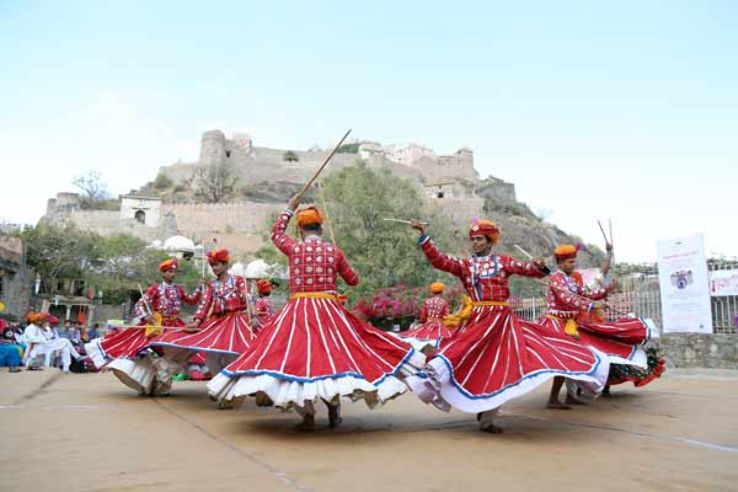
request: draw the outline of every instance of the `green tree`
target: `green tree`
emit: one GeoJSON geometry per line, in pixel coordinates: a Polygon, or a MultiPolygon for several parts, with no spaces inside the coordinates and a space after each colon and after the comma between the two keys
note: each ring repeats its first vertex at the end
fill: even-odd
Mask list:
{"type": "MultiPolygon", "coordinates": [[[[324,238],[330,240],[329,229],[333,229],[336,241],[361,277],[360,285],[347,291],[351,299],[370,296],[379,288],[404,285],[409,288],[423,286],[439,278],[450,280],[446,275],[433,269],[417,246],[417,234],[406,225],[382,220],[384,218],[417,218],[431,223],[430,233],[445,248],[456,249],[450,221],[442,215],[429,212],[426,203],[416,185],[389,172],[373,170],[360,162],[330,175],[322,182],[329,222],[324,225],[324,238]]],[[[270,245],[262,249],[259,256],[268,261],[284,262],[283,256],[270,245]]],[[[264,235],[269,236],[270,224],[264,235]]],[[[291,227],[290,234],[296,234],[295,229],[291,227]]],[[[318,206],[323,208],[320,198],[318,206]]]]}
{"type": "Polygon", "coordinates": [[[98,237],[94,234],[78,229],[74,224],[68,223],[61,226],[51,224],[41,223],[36,227],[26,229],[20,234],[25,244],[28,265],[34,269],[41,278],[41,293],[51,294],[59,279],[77,279],[83,277],[87,261],[93,253],[98,237]]]}

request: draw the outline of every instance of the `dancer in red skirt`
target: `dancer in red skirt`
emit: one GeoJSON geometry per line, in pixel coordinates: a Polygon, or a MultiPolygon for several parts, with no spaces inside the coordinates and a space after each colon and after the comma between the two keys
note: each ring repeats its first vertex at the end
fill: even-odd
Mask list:
{"type": "Polygon", "coordinates": [[[435,282],[431,284],[430,289],[432,296],[426,299],[421,310],[420,320],[422,324],[416,328],[398,333],[401,338],[412,345],[417,350],[429,354],[432,350],[437,348],[442,338],[449,338],[452,334],[448,328],[444,325],[443,318],[449,314],[449,302],[442,296],[445,286],[442,282],[435,282]]]}
{"type": "Polygon", "coordinates": [[[480,220],[472,225],[469,234],[473,255],[469,258],[455,258],[440,252],[427,234],[425,224],[415,221],[411,225],[421,233],[419,244],[431,264],[436,268],[458,277],[472,300],[473,309],[470,316],[451,339],[444,340],[439,351],[428,363],[422,374],[408,378],[408,383],[422,400],[446,411],[453,407],[466,412],[477,413],[481,431],[496,433],[501,430],[492,423],[499,407],[509,400],[527,393],[544,382],[558,375],[578,380],[595,393],[601,390],[607,377],[608,365],[597,354],[568,337],[544,330],[538,325],[521,319],[514,315],[508,304],[509,293],[508,280],[512,274],[539,278],[544,277],[548,271],[542,258],[531,262],[520,261],[508,256],[494,255],[491,250],[499,237],[499,229],[492,221],[480,220]]]}
{"type": "MultiPolygon", "coordinates": [[[[606,288],[591,290],[584,287],[581,276],[575,271],[576,265],[577,248],[572,245],[561,245],[553,251],[559,269],[549,278],[549,289],[547,294],[548,314],[539,322],[548,328],[570,337],[583,345],[597,350],[606,355],[611,365],[618,364],[632,366],[641,371],[647,372],[649,368],[648,359],[642,345],[651,338],[654,326],[645,320],[638,318],[624,318],[614,322],[601,321],[591,317],[583,317],[582,312],[589,313],[604,309],[606,296],[618,286],[613,280],[606,288]]],[[[569,404],[578,403],[573,392],[574,385],[569,385],[566,403],[561,403],[557,397],[564,379],[555,377],[548,404],[549,408],[568,408],[569,404]]],[[[655,369],[659,376],[663,369],[655,369]]]]}
{"type": "Polygon", "coordinates": [[[151,285],[134,307],[135,316],[143,318],[138,327],[130,327],[88,343],[85,348],[96,367],[112,371],[123,383],[143,394],[164,394],[169,391],[172,379],[156,369],[156,354],[146,349],[161,331],[156,327],[171,328],[185,327],[185,322],[179,318],[182,303],[194,305],[200,301],[201,289],[197,289],[194,294],[188,295],[183,286],[172,283],[179,268],[178,259],[172,258],[162,262],[159,267],[163,278],[162,282],[151,285]]]}
{"type": "Polygon", "coordinates": [[[247,310],[248,295],[245,279],[240,276],[234,276],[228,273],[230,258],[228,250],[219,249],[208,253],[208,261],[216,278],[210,282],[202,297],[199,307],[193,317],[194,322],[197,328],[165,333],[155,339],[150,345],[163,348],[164,358],[171,364],[169,371],[178,371],[195,352],[206,352],[206,364],[210,373],[215,374],[247,349],[255,337],[251,327],[251,322],[247,310]]]}
{"type": "Polygon", "coordinates": [[[315,403],[321,398],[329,407],[329,421],[332,428],[340,422],[338,403],[341,396],[354,400],[363,399],[371,407],[403,393],[407,388],[400,378],[415,371],[411,364],[422,365],[423,357],[415,352],[410,345],[359,320],[344,307],[337,298],[336,283],[338,275],[349,285],[356,285],[360,280],[339,247],[321,239],[323,216],[315,207],[299,211],[297,219],[301,240],[292,239],[285,232],[299,201],[294,197],[288,207],[277,219],[272,229],[272,242],[289,258],[290,284],[290,299],[275,318],[265,326],[251,347],[210,382],[208,387],[212,396],[229,401],[255,396],[257,401],[286,409],[296,407],[304,415],[298,430],[313,430],[315,423],[315,403]]]}
{"type": "Polygon", "coordinates": [[[271,320],[274,315],[274,311],[269,297],[273,289],[271,281],[267,279],[257,279],[256,284],[258,295],[255,304],[256,317],[258,321],[258,326],[263,327],[271,320]]]}

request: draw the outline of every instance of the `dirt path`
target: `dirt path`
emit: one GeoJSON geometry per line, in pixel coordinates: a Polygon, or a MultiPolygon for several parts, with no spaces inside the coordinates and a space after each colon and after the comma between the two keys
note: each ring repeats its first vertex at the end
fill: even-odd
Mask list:
{"type": "Polygon", "coordinates": [[[64,375],[48,370],[40,373],[0,374],[0,490],[210,490],[214,489],[245,490],[466,490],[734,490],[738,477],[738,377],[707,372],[673,376],[643,389],[616,388],[612,397],[568,411],[543,410],[546,387],[504,407],[501,425],[506,432],[498,437],[477,432],[472,416],[456,412],[444,414],[419,402],[411,393],[373,412],[361,404],[344,404],[344,425],[336,431],[325,429],[324,413],[320,430],[310,435],[292,431],[297,416],[247,405],[237,410],[218,410],[207,397],[203,383],[176,383],[173,396],[155,399],[137,397],[109,374],[64,375]]]}

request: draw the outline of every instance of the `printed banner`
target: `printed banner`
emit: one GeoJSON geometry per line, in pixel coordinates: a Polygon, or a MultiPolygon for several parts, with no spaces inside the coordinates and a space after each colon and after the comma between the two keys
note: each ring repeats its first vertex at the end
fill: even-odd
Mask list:
{"type": "Polygon", "coordinates": [[[658,242],[658,264],[664,332],[684,332],[713,333],[707,264],[704,252],[703,239],[701,234],[689,237],[658,242]]]}
{"type": "Polygon", "coordinates": [[[718,270],[709,272],[710,280],[710,292],[712,296],[738,296],[738,270],[735,269],[731,270],[718,270]]]}

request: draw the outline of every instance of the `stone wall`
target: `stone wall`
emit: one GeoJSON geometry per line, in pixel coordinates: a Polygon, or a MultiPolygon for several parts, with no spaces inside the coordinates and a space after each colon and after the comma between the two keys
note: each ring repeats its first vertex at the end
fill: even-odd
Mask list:
{"type": "Polygon", "coordinates": [[[9,316],[21,320],[30,308],[33,285],[35,275],[32,270],[22,268],[16,272],[12,272],[5,271],[3,276],[0,280],[2,282],[3,290],[2,302],[6,305],[5,310],[0,314],[9,316]]]}
{"type": "Polygon", "coordinates": [[[669,367],[684,368],[698,368],[738,369],[738,335],[699,334],[689,333],[673,333],[661,335],[661,347],[665,354],[669,367]]]}
{"type": "Polygon", "coordinates": [[[262,230],[268,217],[282,209],[285,204],[277,204],[246,202],[237,202],[233,203],[213,204],[162,204],[162,210],[164,214],[171,213],[175,215],[178,230],[181,235],[192,237],[196,237],[206,232],[255,234],[262,230]]]}

